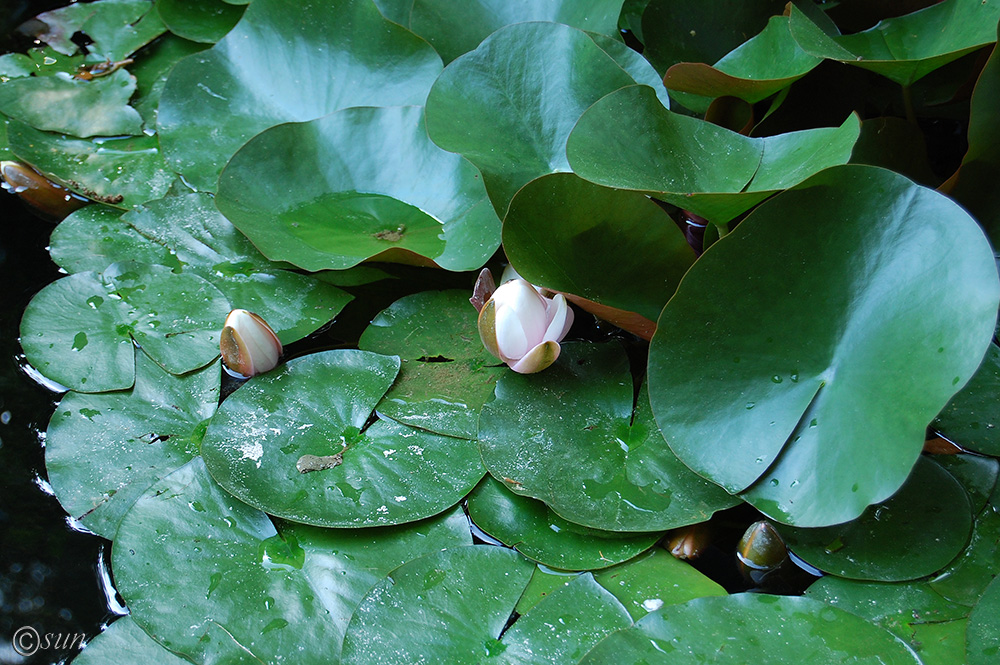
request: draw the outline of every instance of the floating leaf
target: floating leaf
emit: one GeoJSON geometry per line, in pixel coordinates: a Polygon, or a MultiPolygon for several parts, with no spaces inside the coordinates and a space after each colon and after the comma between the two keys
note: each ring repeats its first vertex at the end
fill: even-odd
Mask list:
{"type": "Polygon", "coordinates": [[[523,277],[532,283],[579,296],[621,309],[636,312],[654,321],[695,257],[683,234],[664,210],[641,194],[599,187],[570,174],[554,174],[536,179],[521,189],[511,203],[503,228],[503,246],[508,258],[523,277]]]}
{"type": "Polygon", "coordinates": [[[87,48],[88,52],[98,55],[109,61],[121,61],[164,32],[165,28],[155,11],[151,0],[99,0],[95,2],[74,4],[40,14],[35,18],[46,26],[34,36],[59,52],[68,55],[76,54],[79,49],[72,39],[75,33],[81,32],[87,35],[92,42],[87,48]]]}
{"type": "Polygon", "coordinates": [[[964,551],[943,571],[929,582],[931,587],[948,600],[968,606],[974,605],[995,577],[1000,566],[1000,512],[996,508],[1000,496],[995,489],[990,502],[976,517],[970,542],[964,551]]]}
{"type": "Polygon", "coordinates": [[[271,259],[288,261],[308,270],[349,268],[366,259],[403,250],[427,258],[448,270],[469,270],[481,267],[500,244],[500,223],[489,202],[478,170],[462,157],[442,150],[429,140],[423,125],[422,107],[349,108],[308,123],[282,125],[261,133],[236,153],[219,178],[218,208],[271,259]]]}
{"type": "Polygon", "coordinates": [[[218,0],[156,0],[155,7],[161,19],[169,30],[179,36],[196,42],[215,43],[225,36],[237,23],[243,15],[245,7],[231,4],[218,0]]]}
{"type": "Polygon", "coordinates": [[[196,662],[233,662],[250,655],[252,662],[277,662],[291,654],[303,665],[337,662],[345,629],[358,602],[378,580],[402,563],[441,549],[468,544],[471,539],[461,511],[404,527],[343,531],[280,523],[278,532],[266,515],[233,499],[213,482],[198,458],[150,488],[124,517],[111,553],[115,581],[137,623],[163,646],[196,662]]]}
{"type": "Polygon", "coordinates": [[[496,31],[475,50],[452,62],[435,82],[427,100],[427,130],[432,140],[446,150],[461,153],[481,170],[494,207],[502,217],[517,190],[532,179],[549,173],[571,171],[566,155],[566,140],[573,126],[588,107],[609,92],[636,82],[583,31],[560,24],[536,22],[511,25],[496,31]]]}
{"type": "Polygon", "coordinates": [[[774,519],[799,526],[825,526],[856,518],[868,505],[888,498],[902,485],[922,448],[926,425],[974,371],[992,335],[1000,292],[991,250],[977,225],[954,202],[888,171],[862,166],[845,166],[827,170],[759,208],[694,264],[661,316],[650,348],[649,379],[652,410],[672,449],[690,468],[743,497],[774,519]]]}
{"type": "Polygon", "coordinates": [[[917,665],[921,662],[890,633],[852,614],[807,598],[745,593],[716,598],[700,598],[681,605],[668,606],[636,622],[632,627],[613,634],[604,640],[581,661],[581,665],[636,663],[683,665],[689,663],[734,663],[765,662],[777,664],[810,662],[839,663],[847,653],[855,663],[890,665],[917,665]]]}
{"type": "Polygon", "coordinates": [[[681,465],[662,439],[646,406],[644,390],[634,402],[633,384],[626,356],[618,344],[567,343],[557,363],[538,375],[506,374],[498,381],[495,400],[482,407],[479,441],[483,459],[491,474],[515,493],[544,501],[556,513],[571,522],[608,531],[658,531],[707,520],[715,511],[734,505],[737,501],[681,465]]]}
{"type": "MultiPolygon", "coordinates": [[[[307,1],[290,5],[283,0],[255,0],[235,28],[211,49],[183,60],[173,70],[162,94],[159,112],[159,134],[168,163],[201,191],[213,191],[224,163],[249,139],[267,128],[289,121],[309,121],[345,107],[422,104],[433,80],[441,72],[441,60],[427,43],[401,27],[385,20],[370,0],[307,1]]],[[[283,173],[269,173],[265,182],[281,181],[288,184],[283,173]]]]}
{"type": "Polygon", "coordinates": [[[998,474],[1000,474],[1000,461],[995,459],[974,454],[954,454],[952,455],[937,455],[933,457],[934,461],[944,468],[962,484],[969,496],[973,515],[979,514],[986,506],[992,493],[997,485],[998,474]]]}
{"type": "Polygon", "coordinates": [[[133,339],[158,364],[174,374],[182,374],[207,365],[219,354],[219,325],[230,309],[229,303],[217,289],[201,278],[191,274],[175,275],[166,267],[135,264],[114,264],[102,272],[84,272],[68,276],[45,287],[29,303],[21,323],[21,343],[29,362],[48,378],[78,392],[99,392],[131,388],[134,381],[133,339]]]}
{"type": "Polygon", "coordinates": [[[659,532],[648,534],[635,534],[630,537],[612,532],[589,529],[563,520],[539,501],[519,496],[505,490],[503,484],[488,475],[468,497],[468,509],[470,517],[476,525],[488,534],[519,551],[527,557],[542,564],[564,570],[594,570],[614,565],[636,556],[653,545],[663,534],[659,532]]]}
{"type": "Polygon", "coordinates": [[[829,35],[794,5],[791,10],[789,27],[792,35],[803,50],[815,56],[838,61],[874,71],[904,86],[908,86],[934,70],[980,47],[996,41],[997,24],[1000,19],[1000,4],[981,0],[946,0],[910,14],[882,21],[869,30],[849,35],[829,35]]]}
{"type": "Polygon", "coordinates": [[[972,529],[972,511],[965,491],[953,476],[929,459],[921,458],[900,490],[888,500],[870,507],[856,520],[840,525],[816,529],[779,528],[789,548],[803,560],[822,571],[843,577],[879,581],[903,581],[928,576],[942,569],[964,549],[972,529]]]}
{"type": "Polygon", "coordinates": [[[971,665],[988,665],[996,662],[997,657],[1000,653],[1000,582],[994,580],[986,589],[969,616],[969,622],[966,635],[967,639],[966,648],[966,664],[971,665]]]}
{"type": "Polygon", "coordinates": [[[479,413],[484,403],[493,397],[496,379],[509,371],[483,347],[476,325],[476,314],[469,302],[469,292],[455,290],[442,292],[428,291],[404,297],[377,315],[362,335],[358,345],[360,349],[401,357],[400,375],[376,408],[379,414],[411,426],[446,435],[474,439],[477,435],[479,413]]]}
{"type": "Polygon", "coordinates": [[[824,168],[845,163],[858,136],[860,124],[857,115],[849,116],[841,127],[807,130],[762,138],[748,138],[704,121],[674,113],[663,107],[650,89],[633,85],[607,95],[588,109],[573,129],[567,144],[567,152],[572,170],[582,178],[603,186],[641,191],[665,200],[717,223],[725,223],[780,190],[793,186],[824,168]],[[618,146],[618,150],[608,150],[609,145],[618,146]]]}
{"type": "Polygon", "coordinates": [[[42,132],[12,119],[8,124],[8,137],[11,149],[19,159],[83,196],[98,202],[123,207],[132,207],[163,196],[175,179],[174,174],[167,172],[155,136],[142,136],[127,138],[97,138],[89,140],[42,132]]]}
{"type": "Polygon", "coordinates": [[[160,97],[170,71],[182,58],[207,48],[207,44],[202,44],[183,39],[172,34],[165,34],[138,54],[135,63],[128,68],[137,80],[137,88],[130,104],[140,113],[147,128],[156,127],[156,115],[160,97]]]}
{"type": "MultiPolygon", "coordinates": [[[[313,332],[336,316],[352,297],[348,293],[311,277],[288,271],[269,261],[219,213],[207,195],[189,194],[159,199],[119,217],[114,213],[96,206],[82,210],[63,221],[51,235],[50,252],[54,261],[69,272],[101,270],[112,262],[134,259],[167,266],[180,273],[194,273],[216,286],[227,298],[233,307],[250,310],[266,320],[285,345],[313,332]]],[[[221,328],[222,318],[216,324],[221,328]]]]}
{"type": "Polygon", "coordinates": [[[363,430],[373,408],[393,382],[399,367],[399,358],[362,351],[338,350],[303,356],[254,379],[230,396],[212,419],[201,449],[209,471],[228,492],[273,515],[320,526],[358,527],[409,522],[436,514],[454,505],[477,484],[484,472],[475,443],[411,428],[389,421],[379,421],[363,430]]]}
{"type": "Polygon", "coordinates": [[[110,540],[114,535],[122,516],[140,495],[166,475],[197,456],[207,420],[214,412],[219,399],[220,370],[218,363],[196,373],[177,377],[165,372],[141,351],[136,350],[136,382],[132,391],[95,394],[68,393],[58,405],[46,432],[46,468],[48,480],[65,510],[88,528],[110,540]]]}
{"type": "Polygon", "coordinates": [[[967,449],[1000,458],[1000,365],[1000,346],[991,343],[980,367],[961,391],[957,393],[937,417],[932,424],[943,436],[967,449]]]}
{"type": "Polygon", "coordinates": [[[186,665],[190,663],[169,651],[147,635],[128,615],[118,619],[87,643],[85,650],[73,659],[74,665],[102,665],[111,662],[127,665],[131,663],[142,665],[154,662],[160,665],[186,665]]]}

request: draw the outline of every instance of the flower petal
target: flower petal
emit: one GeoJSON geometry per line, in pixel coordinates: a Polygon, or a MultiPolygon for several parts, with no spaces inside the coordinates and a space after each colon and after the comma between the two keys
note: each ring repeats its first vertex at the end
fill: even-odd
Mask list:
{"type": "Polygon", "coordinates": [[[560,354],[561,348],[559,344],[554,341],[547,341],[532,348],[526,355],[513,365],[508,363],[513,371],[523,374],[535,373],[545,369],[554,363],[560,354]]]}

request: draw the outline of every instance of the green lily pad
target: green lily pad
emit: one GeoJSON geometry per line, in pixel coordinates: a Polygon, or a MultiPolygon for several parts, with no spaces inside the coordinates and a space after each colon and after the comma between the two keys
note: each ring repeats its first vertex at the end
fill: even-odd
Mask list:
{"type": "Polygon", "coordinates": [[[571,522],[606,531],[659,531],[707,520],[713,513],[739,501],[692,472],[677,460],[662,438],[648,410],[644,389],[635,402],[628,360],[619,344],[563,343],[560,359],[543,373],[532,375],[508,373],[498,381],[495,400],[485,405],[480,416],[479,441],[483,459],[491,474],[515,493],[543,501],[560,516],[571,522]]]}
{"type": "Polygon", "coordinates": [[[610,91],[635,84],[635,80],[583,31],[556,23],[533,22],[509,25],[492,34],[476,49],[451,63],[433,85],[427,100],[427,130],[432,140],[444,149],[462,154],[480,169],[494,207],[502,217],[517,190],[527,182],[548,173],[571,171],[566,155],[566,140],[573,126],[588,107],[610,91]]]}
{"type": "Polygon", "coordinates": [[[123,665],[146,665],[153,662],[163,665],[186,665],[190,663],[167,650],[149,636],[128,615],[118,619],[91,640],[83,651],[73,659],[74,665],[103,665],[109,662],[119,663],[123,665]]]}
{"type": "Polygon", "coordinates": [[[218,362],[203,370],[179,378],[165,372],[141,351],[136,350],[136,382],[132,391],[95,394],[68,393],[58,405],[46,432],[46,467],[48,480],[64,509],[88,528],[109,540],[113,538],[122,516],[140,495],[166,475],[197,456],[207,420],[214,412],[219,399],[220,370],[218,362]]]}
{"type": "Polygon", "coordinates": [[[168,172],[160,153],[156,137],[143,135],[138,137],[81,139],[64,135],[42,132],[15,120],[8,122],[8,139],[12,150],[18,158],[77,193],[95,201],[121,207],[132,207],[148,201],[160,198],[167,192],[175,178],[174,174],[168,172]]]}
{"type": "Polygon", "coordinates": [[[780,527],[780,531],[789,549],[809,564],[827,573],[848,578],[877,581],[903,581],[928,576],[942,569],[964,549],[972,529],[972,510],[966,492],[953,476],[929,459],[921,458],[900,490],[888,500],[870,507],[856,520],[840,525],[815,529],[780,527]]]}
{"type": "Polygon", "coordinates": [[[225,36],[237,23],[245,12],[245,7],[231,4],[218,0],[156,0],[155,7],[162,21],[172,33],[195,42],[215,43],[225,36]]]}
{"type": "Polygon", "coordinates": [[[946,0],[918,11],[881,22],[869,30],[849,35],[829,35],[793,5],[791,10],[789,27],[792,35],[803,50],[813,55],[868,69],[884,76],[904,86],[910,85],[932,71],[982,46],[995,42],[997,24],[1000,19],[1000,5],[980,0],[946,0]]]}
{"type": "Polygon", "coordinates": [[[945,437],[966,449],[1000,458],[1000,382],[1000,346],[991,343],[980,367],[961,391],[957,393],[932,423],[933,427],[945,437]]]}
{"type": "Polygon", "coordinates": [[[741,496],[775,520],[799,526],[827,526],[857,518],[869,505],[887,499],[903,484],[922,448],[928,422],[974,372],[993,333],[1000,290],[990,247],[975,222],[949,199],[890,172],[866,166],[845,166],[828,169],[759,208],[694,264],[660,318],[651,343],[649,365],[650,400],[659,425],[675,453],[692,469],[741,496]],[[868,223],[877,214],[880,224],[868,223]]]}
{"type": "Polygon", "coordinates": [[[160,97],[168,76],[173,67],[183,58],[208,48],[208,44],[193,42],[169,33],[161,36],[155,43],[150,45],[137,54],[136,62],[128,68],[137,80],[136,92],[131,101],[131,105],[139,112],[147,128],[155,128],[157,111],[160,97]]]}
{"type": "Polygon", "coordinates": [[[368,663],[376,653],[380,663],[410,663],[423,661],[459,664],[490,662],[509,663],[534,663],[575,662],[606,635],[631,623],[623,607],[588,575],[582,575],[538,604],[504,631],[509,616],[531,573],[531,567],[513,551],[486,546],[449,549],[411,562],[397,569],[372,589],[356,610],[343,643],[343,664],[368,663]]]}
{"type": "Polygon", "coordinates": [[[86,34],[92,42],[87,48],[89,52],[111,61],[123,60],[164,32],[165,28],[153,8],[152,0],[99,0],[95,2],[74,4],[40,14],[36,18],[47,26],[35,36],[60,53],[73,56],[79,50],[72,38],[77,31],[86,34]]]}
{"type": "Polygon", "coordinates": [[[266,515],[233,499],[213,482],[198,458],[151,487],[124,517],[113,545],[112,561],[115,580],[136,622],[159,643],[193,661],[203,663],[234,662],[249,656],[251,662],[278,662],[294,653],[296,661],[305,665],[335,662],[350,616],[365,593],[388,572],[407,561],[441,549],[469,544],[471,537],[461,511],[403,527],[368,530],[332,530],[280,523],[277,531],[266,515]]]}
{"type": "Polygon", "coordinates": [[[704,63],[692,62],[678,63],[669,68],[664,79],[668,89],[711,98],[732,96],[754,104],[787,87],[810,71],[821,62],[821,58],[809,54],[802,50],[792,37],[788,27],[789,19],[784,16],[773,16],[764,30],[726,55],[712,66],[704,63]]]}
{"type": "Polygon", "coordinates": [[[778,191],[793,186],[824,168],[847,163],[860,130],[859,118],[852,114],[840,127],[806,130],[762,138],[749,138],[699,119],[683,116],[664,108],[650,89],[633,85],[607,95],[584,112],[570,135],[566,148],[572,170],[582,178],[606,187],[641,191],[672,203],[716,223],[725,223],[778,191]]]}
{"type": "Polygon", "coordinates": [[[174,374],[182,374],[205,366],[219,354],[220,323],[230,311],[230,304],[217,289],[201,278],[190,274],[175,275],[164,266],[134,264],[114,264],[101,272],[84,272],[68,276],[45,287],[29,303],[21,323],[21,342],[29,363],[50,379],[77,392],[99,392],[128,389],[135,383],[133,341],[163,368],[174,374]]]}
{"type": "Polygon", "coordinates": [[[970,665],[988,665],[995,662],[1000,653],[1000,582],[994,580],[985,591],[969,615],[969,622],[966,635],[967,639],[966,648],[966,662],[970,665]]]}
{"type": "Polygon", "coordinates": [[[1000,512],[996,509],[1000,498],[1000,494],[995,490],[990,502],[976,517],[970,542],[963,552],[943,571],[930,581],[931,587],[948,600],[971,607],[976,603],[986,588],[997,575],[997,571],[1000,567],[1000,512]]]}
{"type": "Polygon", "coordinates": [[[977,515],[984,509],[997,485],[998,475],[1000,475],[1000,461],[988,457],[972,454],[956,454],[952,455],[937,455],[933,457],[934,461],[945,469],[962,484],[969,496],[973,515],[977,515]]]}
{"type": "Polygon", "coordinates": [[[123,68],[108,75],[87,81],[65,76],[31,76],[12,79],[0,86],[0,112],[40,129],[82,137],[128,135],[140,134],[142,122],[139,113],[127,103],[136,89],[136,79],[123,68]]]}
{"type": "Polygon", "coordinates": [[[926,582],[892,583],[861,582],[833,577],[824,577],[816,582],[806,591],[806,595],[857,615],[888,630],[912,647],[924,665],[963,665],[965,636],[969,608],[945,600],[928,586],[926,582]]]}
{"type": "Polygon", "coordinates": [[[287,261],[308,270],[344,269],[386,252],[406,251],[425,257],[450,270],[471,270],[482,266],[500,243],[500,222],[490,205],[479,171],[462,157],[442,150],[427,138],[421,107],[348,108],[310,122],[277,126],[259,134],[238,151],[220,176],[217,206],[270,259],[287,261]]]}
{"type": "Polygon", "coordinates": [[[674,221],[657,205],[641,194],[596,186],[570,174],[554,174],[536,179],[523,187],[514,198],[504,222],[503,245],[508,258],[523,277],[532,283],[579,296],[613,307],[638,313],[654,321],[696,256],[674,221]]]}
{"type": "Polygon", "coordinates": [[[273,515],[314,525],[353,527],[398,524],[437,514],[459,502],[485,474],[474,442],[435,434],[382,419],[363,430],[373,408],[391,385],[399,369],[399,358],[362,351],[338,349],[297,358],[269,373],[254,378],[226,400],[211,421],[201,448],[207,468],[221,485],[238,498],[273,515]]]}
{"type": "MultiPolygon", "coordinates": [[[[313,332],[336,316],[351,299],[349,294],[313,277],[291,272],[268,260],[218,212],[207,195],[187,194],[153,201],[120,217],[113,211],[95,206],[82,209],[66,218],[54,231],[50,240],[50,252],[54,261],[68,272],[100,270],[111,263],[131,258],[170,267],[177,273],[189,273],[202,277],[220,290],[234,307],[255,312],[266,320],[285,345],[313,332]]],[[[216,324],[221,328],[222,318],[216,324]]]]}
{"type": "MultiPolygon", "coordinates": [[[[311,120],[345,107],[422,104],[433,80],[441,72],[441,60],[428,44],[401,27],[384,19],[370,0],[307,1],[290,5],[283,0],[254,0],[236,27],[211,49],[183,60],[174,68],[162,94],[158,120],[162,146],[169,165],[201,191],[213,191],[222,167],[243,143],[260,132],[283,122],[311,120]]],[[[284,173],[269,173],[265,181],[289,184],[284,173]]]]}
{"type": "Polygon", "coordinates": [[[475,311],[469,302],[469,291],[425,291],[402,298],[377,315],[362,335],[358,345],[360,349],[399,356],[401,360],[400,374],[376,408],[380,416],[436,433],[472,439],[477,435],[479,413],[484,403],[493,397],[496,380],[508,371],[483,346],[477,328],[475,311]]]}
{"type": "Polygon", "coordinates": [[[542,2],[535,0],[471,0],[456,5],[448,0],[411,0],[408,27],[429,42],[447,63],[477,47],[488,36],[503,27],[515,23],[544,21],[565,24],[588,32],[606,35],[618,35],[617,23],[623,0],[598,0],[594,2],[581,3],[576,0],[550,0],[542,2]]]}
{"type": "Polygon", "coordinates": [[[651,547],[662,536],[661,532],[626,535],[590,529],[568,522],[555,514],[542,503],[507,491],[499,481],[487,476],[468,497],[468,509],[470,517],[477,526],[491,536],[516,549],[528,558],[548,566],[564,570],[596,570],[617,564],[632,558],[651,547]]]}
{"type": "Polygon", "coordinates": [[[848,653],[852,662],[876,665],[917,665],[921,662],[892,634],[854,615],[821,602],[799,597],[772,596],[761,594],[737,594],[718,598],[700,598],[681,605],[668,606],[641,619],[630,628],[617,632],[604,640],[581,661],[581,665],[639,663],[682,665],[688,663],[735,663],[764,662],[776,664],[795,663],[840,663],[848,653]]]}

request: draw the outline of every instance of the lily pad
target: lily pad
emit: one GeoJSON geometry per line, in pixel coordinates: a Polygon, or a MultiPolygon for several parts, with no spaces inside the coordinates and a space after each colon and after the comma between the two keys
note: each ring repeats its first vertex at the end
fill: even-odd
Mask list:
{"type": "Polygon", "coordinates": [[[488,36],[501,28],[514,23],[544,21],[565,24],[588,32],[606,35],[618,35],[617,23],[623,0],[598,0],[594,2],[581,3],[576,0],[469,0],[458,5],[448,0],[411,0],[411,9],[407,26],[430,43],[447,63],[477,47],[488,36]]]}
{"type": "Polygon", "coordinates": [[[237,152],[220,176],[217,206],[270,259],[287,261],[308,270],[347,269],[366,259],[404,251],[422,256],[449,270],[471,270],[482,266],[500,243],[500,222],[489,202],[479,171],[462,157],[442,150],[427,138],[421,107],[349,108],[311,122],[277,126],[258,135],[237,152]]]}
{"type": "Polygon", "coordinates": [[[79,392],[99,392],[128,389],[135,383],[133,341],[164,369],[175,374],[182,374],[207,365],[219,354],[219,324],[230,310],[230,304],[217,289],[201,278],[190,274],[176,275],[164,266],[134,264],[114,264],[101,272],[84,272],[68,276],[45,287],[29,303],[21,323],[21,342],[29,363],[50,379],[79,392]]]}
{"type": "Polygon", "coordinates": [[[120,207],[132,207],[148,201],[160,198],[166,193],[175,179],[175,175],[167,171],[155,136],[83,139],[40,131],[11,119],[8,123],[8,138],[11,149],[17,157],[42,173],[77,193],[92,200],[120,207]]]}
{"type": "Polygon", "coordinates": [[[511,493],[498,481],[488,475],[468,497],[468,509],[470,517],[476,525],[488,534],[519,551],[528,558],[548,566],[564,570],[595,570],[608,567],[632,558],[651,547],[661,537],[662,533],[624,535],[606,531],[593,530],[570,523],[556,515],[541,502],[511,493]]]}
{"type": "Polygon", "coordinates": [[[87,51],[111,61],[123,60],[164,32],[165,28],[153,8],[152,0],[99,0],[95,2],[74,4],[40,14],[35,18],[45,24],[45,28],[35,34],[36,38],[63,54],[70,55],[77,53],[79,49],[72,39],[75,33],[81,32],[87,35],[92,43],[87,47],[87,51]]]}
{"type": "Polygon", "coordinates": [[[141,351],[136,349],[136,382],[132,391],[95,394],[67,393],[57,407],[46,432],[46,469],[49,482],[64,509],[88,528],[109,540],[113,538],[122,516],[140,495],[166,475],[197,456],[208,418],[213,414],[219,399],[220,370],[218,362],[201,371],[178,377],[165,372],[141,351]]]}
{"type": "Polygon", "coordinates": [[[796,7],[792,6],[789,26],[792,35],[803,50],[815,56],[834,60],[874,71],[904,86],[908,86],[932,71],[980,47],[996,41],[996,29],[1000,14],[1000,4],[979,0],[946,0],[918,11],[883,21],[869,30],[849,35],[829,35],[796,7]]]}
{"type": "Polygon", "coordinates": [[[1000,653],[1000,582],[994,580],[985,591],[969,615],[969,622],[967,630],[966,661],[970,665],[988,665],[995,662],[1000,653]]]}
{"type": "Polygon", "coordinates": [[[163,665],[186,665],[190,663],[169,651],[147,635],[128,615],[118,619],[90,641],[82,652],[73,659],[74,665],[103,665],[109,662],[115,662],[124,665],[145,665],[153,662],[163,665]]]}
{"type": "Polygon", "coordinates": [[[193,42],[169,33],[161,36],[155,43],[150,45],[137,54],[136,62],[128,68],[137,80],[136,92],[131,101],[132,107],[136,109],[142,117],[147,130],[156,126],[156,115],[160,97],[168,76],[173,67],[183,58],[208,48],[208,44],[193,42]]]}
{"type": "Polygon", "coordinates": [[[617,601],[588,575],[581,575],[537,605],[504,632],[510,614],[531,573],[531,567],[513,551],[484,545],[446,550],[411,562],[392,572],[365,597],[352,618],[343,646],[343,664],[368,663],[376,653],[380,663],[411,663],[421,661],[462,664],[481,663],[485,659],[501,663],[534,663],[575,662],[606,635],[630,624],[628,615],[617,601]]]}
{"type": "Polygon", "coordinates": [[[907,647],[890,633],[852,614],[807,598],[745,593],[716,598],[700,598],[681,605],[668,606],[641,619],[630,628],[617,632],[604,640],[581,661],[581,665],[636,663],[683,665],[687,663],[733,663],[766,662],[775,664],[796,663],[840,663],[848,653],[852,662],[876,665],[919,665],[919,661],[907,647]]]}
{"type": "Polygon", "coordinates": [[[174,34],[196,42],[215,43],[225,36],[237,23],[245,12],[245,7],[231,4],[218,0],[156,0],[156,10],[167,28],[174,34]]]}
{"type": "Polygon", "coordinates": [[[692,472],[677,460],[661,436],[647,408],[645,390],[635,399],[628,360],[619,344],[567,343],[557,363],[538,375],[507,374],[498,381],[495,400],[484,406],[480,418],[479,442],[483,460],[492,475],[514,493],[543,501],[560,516],[571,522],[606,531],[659,531],[707,520],[715,511],[734,505],[739,501],[692,472]]]}
{"type": "Polygon", "coordinates": [[[991,495],[997,486],[998,474],[1000,474],[1000,460],[975,454],[955,454],[953,455],[937,455],[933,457],[934,461],[945,469],[960,482],[968,494],[970,501],[973,515],[977,515],[986,507],[991,495]]]}
{"type": "Polygon", "coordinates": [[[440,513],[461,500],[485,474],[474,442],[435,434],[383,420],[364,428],[372,410],[391,385],[399,369],[399,358],[362,351],[338,349],[297,358],[269,373],[254,378],[226,400],[211,421],[201,448],[208,469],[224,488],[242,500],[273,515],[320,526],[361,527],[409,522],[440,513]]]}
{"type": "Polygon", "coordinates": [[[1000,501],[1000,494],[995,490],[990,502],[976,517],[970,542],[963,552],[944,570],[929,582],[931,587],[948,600],[968,606],[973,606],[996,576],[1000,565],[1000,512],[996,509],[1000,501]]]}
{"type": "MultiPolygon", "coordinates": [[[[201,191],[214,191],[221,169],[242,144],[260,132],[283,122],[311,120],[345,107],[422,104],[432,83],[441,70],[441,60],[429,45],[405,29],[384,19],[370,0],[303,1],[290,5],[283,0],[254,0],[236,27],[211,49],[184,59],[174,68],[162,94],[158,117],[161,142],[169,165],[201,191]]],[[[266,180],[287,182],[283,173],[269,173],[266,180]]]]}
{"type": "Polygon", "coordinates": [[[162,645],[197,663],[235,662],[249,656],[252,662],[277,662],[293,653],[303,665],[337,662],[346,626],[358,602],[379,579],[404,562],[444,548],[468,544],[471,540],[465,519],[460,511],[404,527],[369,530],[331,530],[279,523],[277,531],[266,515],[239,502],[216,486],[198,458],[150,488],[124,517],[113,546],[112,561],[116,585],[129,605],[134,621],[162,645]],[[319,648],[299,648],[307,645],[323,645],[319,648]]]}
{"type": "Polygon", "coordinates": [[[945,437],[966,449],[1000,458],[1000,382],[1000,346],[992,342],[980,367],[961,391],[957,393],[932,423],[933,427],[945,437]]]}
{"type": "Polygon", "coordinates": [[[376,316],[359,341],[359,349],[401,356],[400,375],[375,409],[381,415],[411,426],[446,435],[474,439],[478,431],[478,417],[483,404],[493,397],[496,380],[508,370],[483,347],[476,325],[476,317],[466,291],[427,291],[404,297],[376,316]]]}
{"type": "Polygon", "coordinates": [[[481,170],[494,207],[502,218],[517,189],[533,179],[549,173],[572,171],[566,157],[566,140],[575,123],[589,106],[609,92],[637,82],[583,31],[556,23],[533,22],[510,25],[492,34],[476,49],[451,63],[433,85],[427,100],[427,130],[432,140],[444,149],[462,154],[481,170]]]}
{"type": "Polygon", "coordinates": [[[828,169],[759,208],[694,264],[660,318],[649,352],[650,399],[656,419],[672,449],[692,469],[741,496],[775,520],[799,526],[825,526],[855,519],[871,504],[886,500],[903,484],[922,448],[927,424],[976,369],[993,333],[1000,290],[991,250],[976,222],[949,199],[890,172],[866,166],[845,166],[828,169]],[[880,224],[867,223],[876,214],[880,224]]]}
{"type": "Polygon", "coordinates": [[[582,178],[606,187],[641,191],[667,201],[717,223],[725,223],[778,191],[792,186],[825,168],[846,163],[860,132],[860,121],[852,114],[840,127],[806,130],[762,138],[749,138],[699,119],[683,116],[664,108],[650,89],[632,86],[608,94],[585,112],[570,134],[566,148],[572,170],[582,178]],[[619,146],[617,150],[608,150],[609,145],[619,146]]]}
{"type": "Polygon", "coordinates": [[[554,174],[539,178],[525,185],[513,199],[503,226],[503,246],[508,258],[524,278],[534,284],[583,297],[615,308],[636,312],[654,321],[696,257],[683,234],[663,209],[641,194],[596,186],[570,174],[554,174]]]}
{"type": "Polygon", "coordinates": [[[225,295],[233,307],[255,312],[266,320],[284,344],[291,343],[313,332],[336,316],[351,299],[349,294],[318,279],[289,271],[268,260],[218,212],[207,195],[189,194],[159,199],[119,217],[114,212],[93,205],[68,217],[55,229],[50,240],[50,252],[54,261],[68,272],[101,270],[109,264],[131,258],[170,267],[177,273],[192,273],[210,282],[225,295]]]}
{"type": "Polygon", "coordinates": [[[928,576],[942,569],[964,549],[972,529],[972,510],[966,492],[953,476],[928,458],[921,458],[900,490],[888,500],[870,507],[856,520],[840,525],[816,529],[789,528],[785,527],[779,529],[789,548],[804,561],[824,572],[847,578],[877,581],[903,581],[928,576]]]}

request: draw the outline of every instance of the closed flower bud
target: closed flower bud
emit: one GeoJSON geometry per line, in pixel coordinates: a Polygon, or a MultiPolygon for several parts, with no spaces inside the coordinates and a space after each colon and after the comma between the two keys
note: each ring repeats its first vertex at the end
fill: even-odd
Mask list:
{"type": "Polygon", "coordinates": [[[227,371],[239,378],[247,378],[273,369],[277,364],[282,352],[282,345],[273,330],[260,316],[243,309],[235,309],[227,316],[220,340],[221,355],[227,371]]]}
{"type": "Polygon", "coordinates": [[[564,338],[573,322],[573,312],[562,293],[551,299],[541,296],[535,288],[523,279],[513,279],[500,285],[479,313],[478,326],[483,343],[489,351],[510,366],[514,371],[525,374],[541,371],[556,361],[560,352],[559,342],[564,338]]]}

